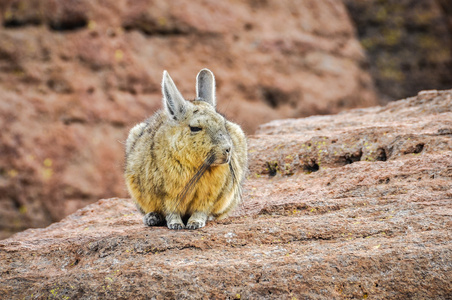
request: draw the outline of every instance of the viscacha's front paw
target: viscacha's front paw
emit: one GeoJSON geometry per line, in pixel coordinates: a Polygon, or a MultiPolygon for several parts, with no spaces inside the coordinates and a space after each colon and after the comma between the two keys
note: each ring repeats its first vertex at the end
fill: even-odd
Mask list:
{"type": "Polygon", "coordinates": [[[176,230],[180,230],[185,228],[184,224],[182,223],[169,223],[168,226],[169,229],[176,230]]]}
{"type": "Polygon", "coordinates": [[[187,229],[192,230],[201,228],[205,226],[205,222],[197,221],[193,221],[195,222],[189,222],[186,227],[187,229]]]}

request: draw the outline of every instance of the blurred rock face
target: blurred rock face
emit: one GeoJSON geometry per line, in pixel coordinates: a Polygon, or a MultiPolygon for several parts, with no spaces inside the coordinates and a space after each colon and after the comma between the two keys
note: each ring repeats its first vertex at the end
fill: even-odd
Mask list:
{"type": "Polygon", "coordinates": [[[353,0],[344,0],[354,22],[361,42],[369,58],[371,73],[380,97],[390,100],[396,100],[414,95],[421,90],[432,89],[448,89],[452,87],[452,2],[448,0],[371,0],[367,1],[353,0]]]}
{"type": "Polygon", "coordinates": [[[44,226],[99,198],[126,195],[122,177],[123,143],[131,126],[147,117],[160,107],[161,96],[160,83],[163,69],[167,69],[186,98],[193,98],[195,93],[195,77],[200,68],[209,67],[216,74],[219,111],[242,125],[248,133],[254,132],[258,125],[273,119],[331,113],[347,108],[374,105],[376,101],[370,76],[363,68],[364,56],[342,3],[334,1],[245,1],[241,2],[195,1],[168,1],[36,0],[6,0],[0,2],[0,127],[0,228],[4,236],[27,227],[44,226]]]}

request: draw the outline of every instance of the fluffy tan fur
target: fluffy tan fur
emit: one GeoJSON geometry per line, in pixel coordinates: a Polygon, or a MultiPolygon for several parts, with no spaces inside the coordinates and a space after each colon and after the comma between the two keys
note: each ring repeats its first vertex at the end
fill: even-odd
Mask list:
{"type": "Polygon", "coordinates": [[[198,74],[197,89],[198,96],[196,101],[187,101],[182,99],[170,77],[164,72],[163,87],[165,109],[159,111],[146,121],[137,125],[131,129],[126,145],[126,159],[125,178],[129,192],[145,216],[146,225],[155,225],[165,218],[170,229],[190,228],[195,229],[204,226],[207,217],[224,218],[241,201],[241,186],[245,176],[247,161],[247,147],[244,133],[238,125],[228,121],[215,111],[214,78],[211,72],[205,69],[198,74]],[[147,221],[146,216],[158,216],[154,221],[147,221]],[[189,217],[187,227],[181,222],[184,217],[189,217]]]}

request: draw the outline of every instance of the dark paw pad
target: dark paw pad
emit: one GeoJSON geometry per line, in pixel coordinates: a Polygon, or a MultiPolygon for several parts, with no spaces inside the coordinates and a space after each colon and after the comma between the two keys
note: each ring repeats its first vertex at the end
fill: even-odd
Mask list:
{"type": "Polygon", "coordinates": [[[164,219],[163,216],[155,212],[149,212],[151,213],[147,213],[143,218],[144,224],[148,226],[154,226],[161,225],[164,223],[164,219]]]}
{"type": "Polygon", "coordinates": [[[198,229],[205,226],[205,223],[203,222],[189,222],[186,227],[186,228],[191,230],[198,229]]]}
{"type": "Polygon", "coordinates": [[[168,224],[168,228],[174,230],[179,230],[184,229],[184,225],[180,223],[171,223],[173,224],[168,224]]]}

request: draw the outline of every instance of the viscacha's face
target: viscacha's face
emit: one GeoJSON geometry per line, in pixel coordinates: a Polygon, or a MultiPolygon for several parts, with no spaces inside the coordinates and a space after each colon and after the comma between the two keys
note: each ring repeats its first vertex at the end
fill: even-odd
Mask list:
{"type": "Polygon", "coordinates": [[[194,101],[188,103],[184,118],[177,122],[179,136],[175,137],[178,141],[174,141],[176,146],[180,150],[184,148],[185,157],[181,157],[184,161],[198,167],[208,156],[213,155],[212,160],[212,165],[226,164],[230,162],[233,144],[229,134],[226,128],[226,121],[224,117],[217,113],[211,105],[202,101],[194,101]]]}

